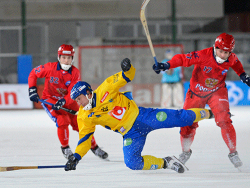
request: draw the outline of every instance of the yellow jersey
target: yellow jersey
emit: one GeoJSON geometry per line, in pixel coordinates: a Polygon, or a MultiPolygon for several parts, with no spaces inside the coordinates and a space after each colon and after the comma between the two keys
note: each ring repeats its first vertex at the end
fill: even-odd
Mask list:
{"type": "Polygon", "coordinates": [[[131,65],[130,71],[124,72],[122,71],[111,76],[104,81],[93,93],[93,108],[89,110],[85,111],[81,105],[79,111],[77,118],[78,125],[79,131],[79,141],[74,154],[78,154],[82,157],[87,153],[91,146],[91,141],[96,125],[100,125],[106,128],[114,131],[124,135],[130,130],[137,117],[139,113],[139,110],[136,104],[133,100],[131,95],[127,92],[119,92],[119,89],[125,85],[129,82],[134,79],[136,69],[131,65]]]}

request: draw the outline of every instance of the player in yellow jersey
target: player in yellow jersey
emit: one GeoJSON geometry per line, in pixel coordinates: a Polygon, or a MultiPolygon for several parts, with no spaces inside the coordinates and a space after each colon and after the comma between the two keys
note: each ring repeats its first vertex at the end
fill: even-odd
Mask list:
{"type": "Polygon", "coordinates": [[[78,163],[89,150],[91,146],[91,140],[94,133],[96,125],[100,125],[106,128],[119,133],[123,136],[123,143],[124,161],[127,167],[133,170],[145,170],[166,168],[174,170],[182,174],[186,168],[180,161],[173,156],[173,157],[158,158],[150,155],[140,156],[145,143],[147,134],[155,129],[190,126],[195,122],[205,119],[209,119],[212,115],[209,110],[199,108],[186,110],[160,109],[138,107],[134,101],[130,92],[119,92],[119,89],[129,82],[134,79],[136,70],[132,65],[129,59],[125,58],[121,63],[122,71],[113,75],[108,78],[94,91],[92,90],[90,85],[86,82],[80,81],[74,85],[71,91],[71,98],[79,104],[80,108],[77,118],[79,130],[79,141],[74,154],[67,162],[65,168],[66,171],[75,170],[78,163]]]}

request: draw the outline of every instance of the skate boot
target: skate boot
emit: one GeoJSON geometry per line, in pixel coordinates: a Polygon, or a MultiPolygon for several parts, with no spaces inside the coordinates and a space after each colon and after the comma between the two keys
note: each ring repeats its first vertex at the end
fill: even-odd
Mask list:
{"type": "Polygon", "coordinates": [[[91,147],[91,151],[97,156],[103,159],[106,159],[108,156],[109,155],[98,146],[97,145],[95,149],[92,149],[91,147]]]}
{"type": "Polygon", "coordinates": [[[73,155],[73,154],[69,146],[63,147],[61,145],[61,149],[63,154],[66,159],[70,159],[68,158],[73,155]]]}
{"type": "Polygon", "coordinates": [[[170,156],[163,158],[164,162],[163,168],[166,169],[171,169],[179,173],[184,173],[185,169],[186,170],[188,169],[174,156],[170,157],[170,156]]]}
{"type": "Polygon", "coordinates": [[[238,155],[238,153],[236,150],[234,153],[230,153],[228,156],[230,160],[235,167],[236,168],[237,168],[243,165],[243,164],[240,159],[238,155]]]}
{"type": "Polygon", "coordinates": [[[190,157],[192,153],[192,152],[191,148],[189,152],[182,152],[179,156],[179,161],[180,161],[184,164],[187,162],[190,157]]]}

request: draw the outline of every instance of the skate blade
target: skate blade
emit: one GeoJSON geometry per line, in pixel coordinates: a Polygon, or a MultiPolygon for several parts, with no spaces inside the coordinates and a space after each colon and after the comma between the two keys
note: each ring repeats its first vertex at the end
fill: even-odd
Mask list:
{"type": "Polygon", "coordinates": [[[243,172],[242,171],[241,165],[240,167],[235,167],[237,168],[239,172],[243,172]]]}
{"type": "Polygon", "coordinates": [[[173,160],[176,162],[178,162],[182,164],[185,170],[185,171],[189,171],[189,169],[178,159],[174,156],[172,156],[173,160]]]}

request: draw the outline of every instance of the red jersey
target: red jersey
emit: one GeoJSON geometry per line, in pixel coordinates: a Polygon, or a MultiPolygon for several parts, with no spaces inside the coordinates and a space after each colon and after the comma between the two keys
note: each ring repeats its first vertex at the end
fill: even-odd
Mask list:
{"type": "Polygon", "coordinates": [[[42,98],[43,99],[53,98],[57,100],[63,98],[65,99],[67,104],[72,103],[73,103],[73,101],[70,97],[70,92],[72,88],[76,82],[80,81],[80,73],[78,69],[74,66],[72,64],[72,67],[67,71],[61,69],[60,64],[59,62],[49,62],[44,65],[41,65],[33,69],[30,73],[28,80],[29,87],[36,86],[37,80],[37,78],[45,78],[44,88],[42,98]]]}
{"type": "Polygon", "coordinates": [[[214,56],[214,48],[210,47],[199,51],[195,51],[187,54],[178,54],[173,57],[169,62],[171,68],[182,66],[187,67],[194,65],[194,68],[190,82],[190,88],[192,92],[199,96],[206,96],[212,93],[222,87],[225,87],[225,81],[228,71],[230,67],[235,71],[238,76],[245,72],[241,63],[238,59],[235,53],[233,53],[229,56],[228,60],[221,64],[217,63],[214,56]]]}

